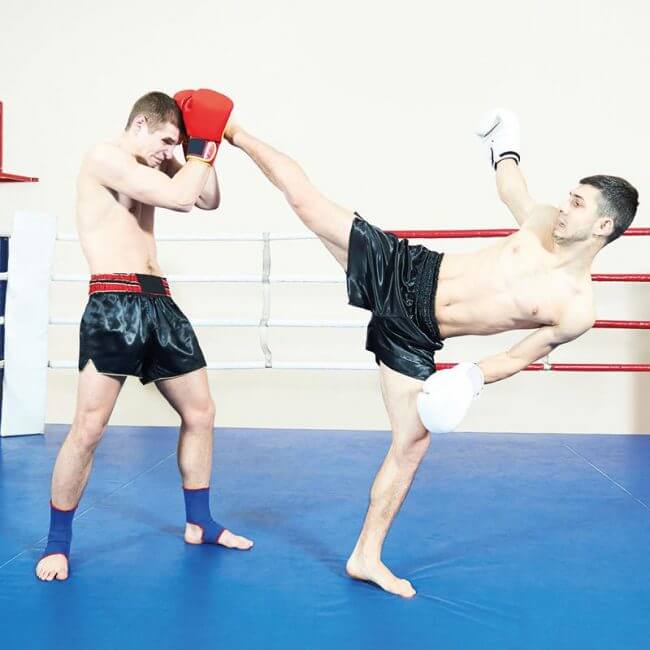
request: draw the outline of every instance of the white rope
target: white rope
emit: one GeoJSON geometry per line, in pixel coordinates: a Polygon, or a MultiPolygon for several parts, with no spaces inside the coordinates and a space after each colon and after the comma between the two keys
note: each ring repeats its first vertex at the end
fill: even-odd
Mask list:
{"type": "MultiPolygon", "coordinates": [[[[269,319],[265,326],[268,328],[320,328],[349,329],[361,329],[367,327],[367,321],[352,320],[348,321],[344,320],[302,320],[280,319],[269,319]]],[[[260,319],[237,319],[215,318],[198,318],[190,320],[193,327],[260,327],[260,319]]],[[[81,323],[79,318],[52,317],[48,323],[52,325],[72,325],[77,326],[81,323]]]]}
{"type": "MultiPolygon", "coordinates": [[[[264,361],[255,361],[219,362],[209,361],[207,364],[207,370],[239,370],[256,369],[297,370],[377,370],[376,364],[369,363],[321,362],[274,362],[272,366],[266,366],[264,361]]],[[[71,360],[49,360],[48,367],[52,369],[78,369],[78,362],[71,360]]]]}
{"type": "MultiPolygon", "coordinates": [[[[268,241],[275,241],[313,240],[317,239],[316,235],[309,233],[242,233],[198,234],[178,234],[158,235],[154,238],[159,242],[199,242],[230,241],[249,242],[264,241],[265,234],[268,234],[268,241]]],[[[74,233],[62,233],[57,236],[57,241],[75,242],[79,241],[78,235],[74,233]]]]}
{"type": "Polygon", "coordinates": [[[265,363],[265,367],[269,368],[272,367],[272,354],[268,340],[268,322],[270,317],[271,307],[271,291],[270,284],[271,262],[271,250],[269,237],[269,233],[265,233],[263,248],[262,274],[263,288],[263,302],[262,311],[259,324],[259,337],[261,349],[265,363]]]}
{"type": "Polygon", "coordinates": [[[8,272],[0,272],[0,281],[8,280],[9,276],[8,272]]]}
{"type": "MultiPolygon", "coordinates": [[[[166,277],[169,282],[188,283],[264,283],[264,275],[171,275],[166,277]]],[[[269,283],[274,284],[290,283],[325,284],[343,284],[346,279],[342,276],[317,276],[279,275],[269,277],[269,283]]],[[[50,279],[54,282],[86,283],[91,278],[87,275],[67,274],[53,274],[50,279]]],[[[0,273],[0,280],[3,279],[0,273]]]]}

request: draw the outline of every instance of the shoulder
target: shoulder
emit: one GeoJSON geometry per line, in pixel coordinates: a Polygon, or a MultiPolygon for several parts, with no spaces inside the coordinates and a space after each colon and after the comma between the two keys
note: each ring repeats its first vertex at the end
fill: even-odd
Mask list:
{"type": "Polygon", "coordinates": [[[528,217],[522,226],[522,230],[534,233],[542,242],[546,246],[552,244],[552,237],[553,227],[559,211],[557,207],[550,204],[535,204],[530,211],[528,217]]]}
{"type": "Polygon", "coordinates": [[[111,143],[100,143],[88,150],[83,158],[80,171],[80,178],[93,179],[103,185],[111,187],[120,179],[133,173],[133,169],[138,165],[135,158],[115,144],[111,143]]]}
{"type": "Polygon", "coordinates": [[[536,230],[541,227],[547,229],[552,227],[560,209],[548,203],[536,203],[530,210],[528,217],[522,226],[522,230],[536,230]]]}
{"type": "Polygon", "coordinates": [[[119,156],[121,154],[126,155],[124,151],[120,147],[113,143],[107,142],[104,142],[93,145],[84,155],[84,160],[102,160],[109,157],[119,156]]]}
{"type": "Polygon", "coordinates": [[[128,154],[116,144],[110,143],[100,143],[95,145],[87,151],[83,158],[82,166],[90,170],[108,165],[112,165],[117,163],[122,164],[129,161],[134,161],[133,157],[128,154]]]}

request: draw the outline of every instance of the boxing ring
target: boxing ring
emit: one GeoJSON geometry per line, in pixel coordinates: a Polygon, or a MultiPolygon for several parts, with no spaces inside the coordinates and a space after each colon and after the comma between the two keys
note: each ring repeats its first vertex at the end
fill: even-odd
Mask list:
{"type": "MultiPolygon", "coordinates": [[[[436,436],[386,542],[384,559],[396,574],[410,579],[419,593],[408,602],[345,576],[344,567],[365,513],[369,486],[390,442],[388,431],[217,429],[212,508],[221,521],[256,540],[253,552],[239,553],[212,547],[188,547],[182,543],[183,505],[175,459],[175,427],[110,427],[96,454],[94,472],[75,520],[71,578],[67,583],[42,585],[33,576],[33,566],[44,549],[51,468],[68,427],[50,424],[44,436],[4,437],[0,443],[0,578],[4,607],[2,634],[4,648],[108,648],[177,647],[185,643],[211,647],[276,648],[576,648],[645,648],[650,617],[648,540],[650,536],[650,436],[536,435],[460,433],[436,436]]],[[[170,276],[170,282],[255,282],[264,286],[260,319],[193,319],[197,327],[258,327],[261,361],[229,364],[210,359],[209,368],[307,368],[363,370],[375,365],[302,363],[275,359],[266,337],[271,327],[365,327],[365,320],[274,320],[271,309],[272,285],[289,282],[340,283],[343,276],[284,276],[271,274],[271,245],[274,240],[307,239],[311,236],[263,233],[259,235],[204,236],[200,240],[254,239],[262,243],[262,274],[250,276],[170,276]]],[[[648,372],[650,364],[555,364],[548,360],[528,367],[532,371],[611,372],[648,372]]],[[[492,237],[509,235],[509,230],[405,231],[397,234],[413,238],[492,237]]],[[[600,320],[596,328],[649,329],[649,321],[600,320]]],[[[649,282],[649,274],[595,275],[598,282],[649,282]]],[[[50,327],[77,327],[78,318],[49,317],[50,327]]],[[[75,361],[50,359],[49,372],[77,366],[75,361]]],[[[54,274],[52,282],[86,282],[86,276],[54,274]]],[[[650,229],[629,230],[627,236],[648,236],[650,229]]],[[[170,241],[187,241],[188,236],[160,237],[170,241]]]]}
{"type": "MultiPolygon", "coordinates": [[[[215,440],[212,505],[216,516],[227,526],[255,540],[255,549],[245,554],[212,547],[191,547],[182,543],[184,512],[176,462],[176,427],[110,427],[97,451],[92,478],[75,517],[71,578],[65,583],[41,584],[32,573],[46,542],[49,483],[54,459],[68,427],[50,424],[43,435],[0,438],[0,578],[2,646],[8,648],[174,648],[189,644],[204,647],[279,648],[645,648],[650,630],[650,562],[647,546],[650,534],[650,436],[463,433],[436,436],[384,546],[384,560],[395,573],[412,581],[418,595],[408,602],[346,577],[344,567],[364,517],[370,483],[391,441],[388,431],[364,431],[218,428],[215,440]]],[[[313,238],[308,235],[262,233],[253,235],[163,236],[165,241],[260,241],[262,273],[255,275],[169,275],[170,283],[259,283],[264,290],[258,319],[193,319],[194,326],[258,328],[260,361],[230,363],[209,359],[209,369],[268,369],[369,370],[374,364],[300,362],[275,358],[267,333],[274,328],[364,328],[367,320],[291,320],[272,317],[272,287],[282,283],[341,284],[344,276],[291,276],[272,273],[272,242],[313,238]]],[[[650,363],[553,363],[550,359],[529,366],[528,371],[569,372],[649,372],[650,363]]],[[[450,231],[398,231],[397,235],[425,239],[507,236],[511,230],[458,230],[450,231]]],[[[33,377],[76,367],[76,360],[43,358],[33,377]]],[[[650,321],[599,320],[595,328],[649,330],[650,321]]],[[[597,282],[650,282],[650,274],[594,275],[597,282]]],[[[76,329],[79,319],[49,316],[46,326],[76,329]]],[[[52,274],[53,283],[86,283],[87,275],[52,274]]],[[[8,238],[9,270],[0,280],[12,284],[12,237],[8,238]]],[[[629,229],[626,236],[649,236],[650,228],[629,229]]],[[[59,235],[61,241],[75,241],[75,235],[59,235]]]]}

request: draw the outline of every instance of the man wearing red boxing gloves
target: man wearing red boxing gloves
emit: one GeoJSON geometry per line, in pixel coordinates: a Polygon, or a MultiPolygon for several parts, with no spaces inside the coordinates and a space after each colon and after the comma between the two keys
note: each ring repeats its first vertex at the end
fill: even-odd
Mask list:
{"type": "Polygon", "coordinates": [[[593,258],[603,246],[619,237],[632,221],[638,204],[638,193],[625,179],[602,175],[583,178],[560,208],[534,202],[519,167],[519,123],[513,112],[499,109],[486,114],[478,130],[495,171],[499,195],[520,225],[520,230],[499,242],[469,254],[442,254],[397,238],[323,196],[295,161],[230,122],[223,136],[247,154],[273,184],[281,190],[292,209],[346,271],[349,303],[372,312],[366,344],[380,366],[381,387],[393,434],[392,444],[372,486],[369,507],[360,536],[346,566],[353,578],[371,581],[388,591],[409,598],[416,593],[410,582],[394,575],[380,560],[384,541],[428,447],[431,433],[452,432],[484,385],[512,376],[559,345],[577,337],[590,328],[595,318],[590,271],[593,258]],[[517,329],[535,330],[505,352],[435,373],[434,354],[447,338],[465,335],[485,335],[517,329]]]}
{"type": "Polygon", "coordinates": [[[44,554],[35,569],[39,580],[65,580],[69,574],[69,557],[73,517],[92,469],[93,456],[127,375],[138,377],[143,384],[153,382],[181,419],[177,458],[183,486],[186,511],[185,541],[189,544],[215,544],[242,550],[250,549],[253,542],[228,530],[212,518],[209,505],[214,407],[209,390],[204,356],[190,323],[171,298],[169,287],[157,262],[154,232],[154,213],[156,206],[184,213],[196,207],[207,210],[217,209],[220,200],[219,187],[213,165],[224,129],[233,105],[230,99],[212,90],[181,91],[173,98],[159,92],[148,93],[133,105],[125,130],[116,140],[94,146],[83,160],[77,183],[77,224],[81,244],[91,272],[89,297],[80,328],[79,382],[75,418],[56,460],[52,481],[48,543],[44,554]],[[173,157],[174,148],[185,139],[187,162],[183,166],[173,157]]]}

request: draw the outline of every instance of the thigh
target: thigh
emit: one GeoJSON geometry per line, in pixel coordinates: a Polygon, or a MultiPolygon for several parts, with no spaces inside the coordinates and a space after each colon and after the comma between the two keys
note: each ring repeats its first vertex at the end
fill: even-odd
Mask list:
{"type": "Polygon", "coordinates": [[[181,417],[190,412],[195,412],[211,408],[212,404],[206,368],[203,368],[178,377],[160,380],[156,381],[156,386],[166,400],[181,417]]]}
{"type": "Polygon", "coordinates": [[[77,396],[76,413],[94,413],[107,420],[110,416],[125,380],[124,376],[107,375],[99,373],[91,359],[79,374],[77,396]]]}
{"type": "Polygon", "coordinates": [[[347,269],[347,257],[350,233],[351,227],[355,217],[353,212],[331,201],[314,188],[302,201],[298,210],[303,221],[319,238],[327,249],[345,270],[347,269]]]}
{"type": "Polygon", "coordinates": [[[427,432],[417,413],[417,396],[424,382],[397,372],[382,363],[380,367],[380,381],[382,394],[391,425],[394,441],[401,443],[409,443],[420,439],[426,436],[427,432]]]}

